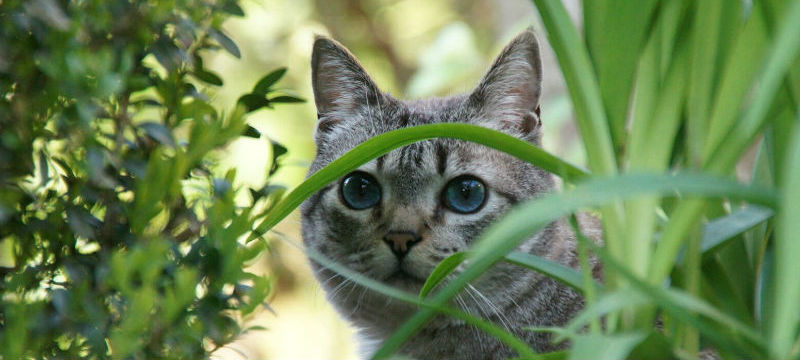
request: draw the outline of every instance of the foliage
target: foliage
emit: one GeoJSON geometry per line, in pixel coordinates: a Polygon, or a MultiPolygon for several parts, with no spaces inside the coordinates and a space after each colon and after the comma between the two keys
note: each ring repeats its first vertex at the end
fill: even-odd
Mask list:
{"type": "MultiPolygon", "coordinates": [[[[431,276],[422,299],[391,291],[345,271],[318,254],[308,254],[358,283],[422,307],[419,311],[386,342],[374,358],[387,358],[455,296],[471,280],[502,259],[537,270],[585,292],[587,309],[564,329],[531,329],[553,331],[573,345],[567,352],[542,355],[546,358],[584,358],[588,353],[598,359],[639,358],[695,358],[701,349],[711,345],[723,358],[800,359],[800,283],[792,276],[800,271],[800,232],[797,228],[800,175],[800,127],[798,123],[800,28],[800,1],[718,1],[660,0],[634,1],[594,0],[584,2],[584,34],[580,33],[558,0],[534,0],[563,70],[575,108],[591,173],[585,176],[572,172],[567,190],[520,205],[486,232],[467,257],[445,261],[431,276]],[[604,224],[605,242],[602,248],[581,239],[580,253],[594,252],[604,263],[606,279],[602,286],[587,280],[588,273],[553,266],[542,259],[531,259],[512,252],[518,243],[549,222],[587,208],[598,208],[604,224]],[[751,173],[741,179],[736,174],[737,163],[747,164],[746,152],[754,146],[758,151],[751,173]],[[469,260],[463,272],[439,289],[435,284],[465,258],[469,260]],[[657,318],[664,323],[664,331],[653,331],[657,318]]],[[[256,232],[267,231],[316,190],[372,158],[409,143],[434,136],[467,139],[520,156],[516,143],[503,144],[492,131],[443,124],[395,131],[368,141],[307,180],[275,207],[256,232]]],[[[548,154],[532,151],[520,157],[563,176],[570,167],[548,154]]],[[[513,347],[513,339],[501,338],[513,347]]]]}
{"type": "MultiPolygon", "coordinates": [[[[238,319],[251,313],[262,304],[270,290],[269,280],[243,269],[267,248],[264,241],[244,244],[239,240],[282,194],[276,186],[250,190],[254,206],[240,207],[235,200],[234,170],[220,175],[215,165],[226,144],[242,135],[259,138],[261,134],[245,122],[247,113],[278,103],[302,101],[273,87],[286,70],[271,72],[228,113],[213,107],[203,88],[222,85],[222,77],[203,67],[203,56],[222,50],[240,58],[240,49],[219,27],[227,17],[244,15],[236,0],[105,1],[0,0],[0,250],[0,359],[36,358],[206,359],[213,350],[230,342],[242,332],[238,319]]],[[[278,167],[277,158],[287,150],[274,142],[271,176],[278,167]]]]}

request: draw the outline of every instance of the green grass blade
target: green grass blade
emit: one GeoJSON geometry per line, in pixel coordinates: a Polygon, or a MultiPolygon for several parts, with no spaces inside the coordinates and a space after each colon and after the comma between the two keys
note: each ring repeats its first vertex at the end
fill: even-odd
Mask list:
{"type": "MultiPolygon", "coordinates": [[[[546,275],[581,292],[585,292],[585,288],[582,274],[579,271],[559,263],[554,262],[532,254],[514,251],[502,258],[507,262],[511,263],[531,269],[546,275]]],[[[594,285],[596,289],[604,290],[604,286],[595,280],[594,285]]]]}
{"type": "MultiPolygon", "coordinates": [[[[639,297],[648,298],[654,303],[659,305],[666,313],[679,319],[691,325],[707,337],[713,340],[716,346],[721,349],[726,349],[751,356],[762,353],[766,346],[765,341],[757,331],[746,324],[720,311],[712,306],[688,293],[650,285],[636,276],[604,250],[595,245],[590,243],[590,247],[602,258],[605,265],[618,271],[632,286],[631,291],[637,292],[639,297]],[[743,337],[749,342],[731,341],[732,335],[743,337]],[[694,314],[702,315],[717,324],[711,324],[694,314]]],[[[571,324],[569,331],[575,331],[571,324]]],[[[604,306],[611,307],[611,303],[604,306]]]]}
{"type": "Polygon", "coordinates": [[[768,45],[766,28],[760,6],[755,6],[734,43],[729,56],[730,60],[722,71],[719,86],[716,91],[710,119],[708,132],[703,153],[703,160],[708,161],[714,150],[724,140],[727,133],[733,126],[742,107],[741,105],[757,74],[759,67],[763,60],[764,53],[768,45]]]}
{"type": "MultiPolygon", "coordinates": [[[[481,275],[496,262],[512,251],[524,240],[550,222],[586,207],[601,206],[617,201],[644,195],[674,195],[676,191],[683,195],[692,196],[725,197],[740,199],[775,207],[779,201],[775,193],[770,190],[744,186],[727,179],[700,175],[681,174],[672,176],[644,175],[624,175],[587,181],[564,193],[548,195],[535,200],[526,202],[513,209],[500,221],[490,226],[473,247],[473,255],[469,258],[470,264],[461,274],[450,281],[431,298],[432,304],[440,306],[447,303],[454,297],[471,281],[481,275]]],[[[412,336],[435,315],[435,311],[423,308],[395,332],[374,355],[373,359],[384,359],[399,349],[402,343],[412,336]]]]}
{"type": "Polygon", "coordinates": [[[768,112],[779,89],[784,83],[784,79],[792,65],[796,60],[800,51],[800,20],[800,0],[795,0],[787,8],[786,12],[782,17],[773,41],[766,55],[766,61],[760,69],[758,78],[759,82],[752,100],[733,129],[718,146],[706,164],[706,168],[715,172],[722,172],[733,167],[741,154],[763,126],[768,112]]]}
{"type": "Polygon", "coordinates": [[[704,228],[701,248],[705,256],[706,255],[713,253],[719,248],[725,245],[729,241],[749,230],[755,226],[769,219],[775,214],[771,209],[751,205],[723,217],[715,219],[706,224],[704,228]]]}
{"type": "Polygon", "coordinates": [[[597,334],[579,335],[572,338],[572,348],[570,352],[569,360],[584,360],[588,359],[599,360],[617,360],[627,358],[634,349],[637,346],[647,338],[647,334],[643,332],[625,332],[627,333],[603,334],[597,334]]]}
{"type": "MultiPolygon", "coordinates": [[[[618,166],[612,136],[597,79],[591,64],[587,50],[576,27],[560,0],[533,0],[540,14],[547,31],[548,37],[557,57],[569,91],[575,110],[578,125],[586,152],[588,165],[593,173],[606,175],[618,173],[618,166]]],[[[616,255],[624,251],[621,241],[623,237],[622,221],[624,212],[620,204],[612,204],[600,210],[603,216],[606,242],[616,255]]],[[[614,284],[615,278],[614,273],[606,273],[609,284],[614,284]]]]}
{"type": "Polygon", "coordinates": [[[287,216],[312,194],[333,181],[372,159],[389,152],[394,149],[419,141],[437,137],[460,139],[479,143],[505,152],[523,160],[530,162],[543,169],[558,175],[568,181],[574,181],[587,176],[586,172],[560,159],[529,143],[512,136],[493,130],[473,125],[450,123],[443,123],[418,126],[391,131],[375,137],[361,144],[311,176],[298,186],[270,211],[253,232],[249,239],[250,240],[262,235],[287,216]]]}
{"type": "Polygon", "coordinates": [[[691,35],[692,49],[688,104],[687,110],[688,116],[687,126],[688,146],[691,164],[702,165],[702,154],[704,142],[708,132],[708,117],[714,80],[717,51],[716,41],[718,41],[722,20],[721,14],[725,5],[722,0],[708,0],[693,2],[697,9],[694,16],[704,21],[694,21],[694,27],[691,35]]]}
{"type": "Polygon", "coordinates": [[[597,79],[591,65],[587,51],[579,34],[564,6],[559,0],[533,0],[541,16],[547,31],[550,42],[557,56],[574,105],[578,123],[586,150],[589,167],[593,173],[602,174],[612,174],[617,172],[617,166],[610,132],[597,79]]]}
{"type": "Polygon", "coordinates": [[[653,18],[652,14],[658,2],[651,0],[630,1],[626,0],[609,0],[600,5],[593,5],[591,10],[604,6],[600,14],[584,15],[595,21],[594,16],[601,16],[610,14],[614,16],[612,21],[604,21],[602,28],[587,29],[587,40],[594,40],[588,43],[594,63],[603,102],[608,116],[608,120],[614,146],[618,154],[622,152],[626,134],[625,127],[629,102],[637,64],[653,18]]]}
{"type": "MultiPolygon", "coordinates": [[[[758,34],[764,31],[763,24],[753,23],[762,16],[756,13],[762,9],[757,5],[742,34],[751,34],[752,39],[745,41],[740,39],[740,45],[733,52],[733,60],[726,70],[726,76],[717,95],[716,111],[726,114],[713,116],[705,153],[712,154],[705,159],[704,168],[714,174],[724,174],[732,169],[741,155],[764,124],[767,112],[790,66],[795,60],[800,49],[800,22],[796,21],[800,16],[800,0],[794,0],[782,18],[775,36],[766,55],[766,61],[760,72],[760,82],[750,103],[741,118],[729,132],[725,130],[730,127],[727,120],[730,109],[738,109],[749,83],[725,87],[726,81],[739,83],[742,76],[738,71],[750,71],[758,62],[749,63],[750,69],[735,60],[745,57],[751,59],[759,56],[748,55],[762,46],[764,36],[758,34]],[[755,28],[748,33],[748,25],[755,28]],[[729,94],[729,90],[738,94],[729,94]]],[[[675,262],[678,252],[684,241],[684,236],[701,217],[705,205],[700,199],[681,202],[674,214],[654,255],[654,263],[650,269],[650,278],[653,283],[658,283],[664,280],[675,262]]]]}
{"type": "Polygon", "coordinates": [[[515,350],[520,354],[530,359],[538,359],[535,353],[528,344],[507,331],[487,321],[460,310],[451,308],[446,305],[436,305],[422,299],[410,293],[395,288],[356,272],[318,252],[312,249],[307,248],[284,236],[280,236],[280,239],[304,252],[308,257],[340,275],[357,284],[384,295],[428,309],[462,320],[486,332],[515,350]]]}
{"type": "Polygon", "coordinates": [[[459,266],[466,258],[467,253],[463,252],[458,252],[451,255],[439,263],[426,280],[420,292],[419,297],[424,298],[439,284],[459,266]]]}
{"type": "MultiPolygon", "coordinates": [[[[797,277],[800,271],[800,220],[800,170],[800,128],[796,126],[789,154],[784,164],[786,171],[783,193],[783,205],[779,212],[776,232],[775,253],[775,272],[774,285],[772,318],[770,332],[770,344],[772,359],[787,359],[796,340],[800,315],[800,282],[797,277]]],[[[796,1],[794,6],[800,8],[800,1],[796,1]]]]}

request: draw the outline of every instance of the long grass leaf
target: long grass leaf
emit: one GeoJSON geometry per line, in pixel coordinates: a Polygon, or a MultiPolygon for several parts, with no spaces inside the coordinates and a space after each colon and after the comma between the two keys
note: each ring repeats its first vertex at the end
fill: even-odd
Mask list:
{"type": "Polygon", "coordinates": [[[688,115],[687,127],[688,145],[691,164],[698,165],[702,164],[702,157],[703,145],[708,132],[708,115],[710,107],[714,79],[717,50],[716,42],[718,41],[721,24],[723,20],[721,16],[724,5],[722,0],[708,0],[693,2],[697,9],[695,13],[696,18],[691,36],[692,48],[688,103],[687,111],[688,115]]]}
{"type": "MultiPolygon", "coordinates": [[[[787,171],[783,191],[783,204],[779,212],[778,217],[775,245],[775,270],[772,318],[770,332],[770,347],[773,359],[788,359],[794,342],[795,342],[800,321],[800,281],[796,278],[800,271],[800,220],[800,165],[800,127],[796,127],[789,153],[784,164],[787,171]]],[[[800,5],[800,0],[795,3],[800,5]]]]}
{"type": "Polygon", "coordinates": [[[589,167],[593,173],[602,174],[612,174],[617,172],[617,166],[613,149],[611,136],[596,76],[590,63],[587,51],[576,28],[560,0],[534,0],[546,28],[550,42],[557,56],[574,105],[581,134],[586,150],[589,167]]]}
{"type": "Polygon", "coordinates": [[[782,15],[774,40],[771,44],[766,55],[766,61],[759,71],[759,82],[752,100],[733,128],[715,150],[706,164],[706,168],[715,172],[721,172],[734,166],[741,153],[745,150],[752,140],[763,126],[768,112],[779,89],[783,84],[790,67],[796,60],[800,51],[800,23],[800,0],[794,0],[787,8],[786,13],[782,15]]]}
{"type": "Polygon", "coordinates": [[[332,260],[323,254],[302,245],[284,236],[280,236],[281,240],[304,252],[308,257],[336,273],[343,276],[357,284],[383,295],[438,312],[464,321],[486,332],[515,350],[521,355],[533,360],[539,359],[529,345],[504,329],[485,320],[460,310],[455,309],[445,305],[435,305],[410,293],[400,290],[368,277],[332,260]]]}
{"type": "MultiPolygon", "coordinates": [[[[469,258],[470,263],[465,270],[432,296],[431,301],[436,305],[446,304],[462,290],[468,283],[484,273],[489,267],[512,251],[524,240],[551,222],[568,214],[586,207],[606,205],[613,202],[645,195],[674,195],[676,191],[683,195],[693,196],[724,197],[740,199],[773,207],[777,206],[778,199],[775,193],[769,190],[743,186],[727,179],[700,175],[681,174],[673,176],[643,175],[624,175],[587,181],[564,193],[548,195],[532,201],[526,202],[513,209],[498,222],[490,226],[473,247],[473,255],[469,258]]],[[[435,315],[435,311],[423,309],[413,316],[390,337],[372,358],[378,359],[385,358],[394,352],[435,315]]]]}
{"type": "MultiPolygon", "coordinates": [[[[507,262],[511,263],[531,269],[546,275],[581,292],[585,292],[585,288],[582,275],[579,271],[561,264],[540,257],[532,254],[514,251],[502,258],[507,262]]],[[[594,286],[599,289],[603,290],[605,286],[595,281],[594,286]]]]}
{"type": "Polygon", "coordinates": [[[755,226],[769,219],[774,215],[774,211],[767,208],[752,205],[741,209],[721,218],[714,219],[704,226],[702,244],[702,250],[705,256],[713,253],[719,248],[725,245],[729,241],[749,230],[755,226]]]}
{"type": "Polygon", "coordinates": [[[531,144],[512,136],[493,130],[469,124],[441,123],[405,128],[384,133],[364,142],[311,176],[298,186],[270,211],[262,222],[258,225],[249,238],[251,240],[262,235],[287,216],[312,194],[333,181],[372,159],[389,152],[394,149],[419,141],[437,137],[458,139],[476,142],[502,151],[529,162],[545,170],[561,176],[567,181],[572,181],[585,177],[586,172],[562,160],[531,144]]]}
{"type": "Polygon", "coordinates": [[[442,260],[434,269],[428,277],[422,287],[419,294],[420,298],[424,298],[462,263],[466,257],[466,252],[457,252],[442,260]]]}

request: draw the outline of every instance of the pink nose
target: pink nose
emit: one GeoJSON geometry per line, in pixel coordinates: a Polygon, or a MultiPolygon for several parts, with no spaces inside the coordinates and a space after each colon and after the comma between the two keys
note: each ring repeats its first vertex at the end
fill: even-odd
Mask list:
{"type": "Polygon", "coordinates": [[[390,231],[385,235],[383,239],[389,246],[392,251],[398,258],[402,258],[407,254],[411,247],[420,241],[421,237],[414,232],[406,231],[390,231]]]}

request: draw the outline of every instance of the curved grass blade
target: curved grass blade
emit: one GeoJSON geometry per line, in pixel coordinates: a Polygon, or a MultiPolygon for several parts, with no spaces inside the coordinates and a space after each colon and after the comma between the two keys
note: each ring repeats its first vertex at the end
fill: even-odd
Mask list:
{"type": "Polygon", "coordinates": [[[420,292],[419,297],[421,298],[425,298],[431,290],[432,290],[439,284],[459,266],[463,262],[466,257],[467,253],[463,252],[457,252],[440,262],[426,280],[420,292]]]}
{"type": "Polygon", "coordinates": [[[335,272],[360,285],[387,296],[462,320],[484,331],[509,346],[527,359],[540,359],[527,343],[521,340],[514,335],[486,320],[472,315],[463,311],[451,308],[445,305],[435,305],[410,293],[395,288],[373,279],[369,278],[338,263],[318,252],[303,246],[281,234],[275,233],[281,235],[280,239],[304,252],[308,257],[324,266],[328,269],[335,272]]]}
{"type": "MultiPolygon", "coordinates": [[[[514,251],[503,257],[504,261],[528,268],[549,276],[551,278],[582,292],[586,291],[582,275],[579,271],[559,263],[554,262],[532,254],[514,251]]],[[[596,289],[604,290],[604,286],[595,280],[594,285],[596,289]]]]}
{"type": "MultiPolygon", "coordinates": [[[[750,186],[745,186],[728,179],[712,176],[691,174],[667,175],[622,175],[610,178],[601,178],[585,182],[566,192],[558,194],[552,194],[524,203],[513,209],[501,220],[490,226],[477,242],[469,259],[470,264],[463,272],[430,298],[432,303],[439,306],[447,303],[454,297],[471,281],[481,275],[496,262],[512,251],[524,240],[547,224],[571,213],[587,207],[606,205],[613,202],[646,195],[673,195],[677,192],[687,196],[724,197],[743,200],[776,208],[780,200],[774,191],[750,186]]],[[[420,329],[436,314],[433,310],[421,309],[392,335],[374,355],[373,360],[386,358],[396,351],[403,343],[420,329]]]]}
{"type": "Polygon", "coordinates": [[[755,226],[769,219],[774,215],[774,211],[770,209],[754,205],[750,205],[726,216],[712,220],[705,225],[701,248],[704,254],[712,253],[717,249],[723,246],[739,235],[751,229],[755,226]]]}
{"type": "Polygon", "coordinates": [[[277,205],[256,228],[248,239],[250,241],[262,235],[287,216],[307,198],[329,183],[372,159],[408,144],[437,137],[458,139],[474,142],[500,150],[562,177],[568,182],[576,181],[587,176],[586,172],[531,144],[512,136],[497,131],[474,125],[449,123],[441,123],[412,127],[391,131],[377,136],[359,145],[341,157],[311,176],[298,186],[277,205]]]}
{"type": "MultiPolygon", "coordinates": [[[[654,286],[639,278],[610,255],[607,251],[592,243],[587,243],[603,261],[604,265],[615,270],[633,286],[631,290],[639,293],[641,297],[649,298],[652,302],[657,304],[668,314],[690,324],[715,343],[718,348],[747,354],[747,358],[758,358],[766,347],[765,341],[756,330],[688,293],[654,286]],[[747,339],[754,348],[735,341],[731,341],[731,336],[716,330],[722,328],[735,335],[740,335],[747,339]],[[714,326],[707,321],[693,315],[692,312],[701,315],[718,324],[718,326],[714,326]]],[[[572,328],[573,332],[578,330],[572,328]]]]}

